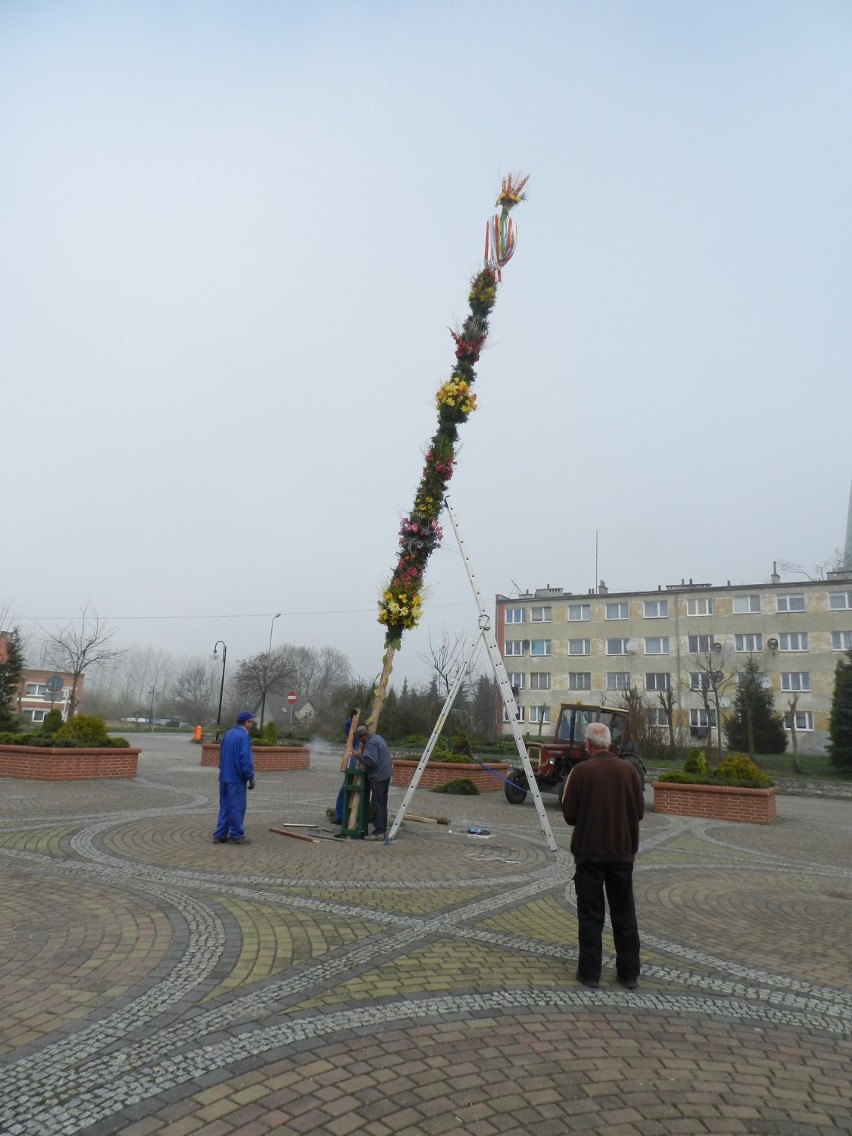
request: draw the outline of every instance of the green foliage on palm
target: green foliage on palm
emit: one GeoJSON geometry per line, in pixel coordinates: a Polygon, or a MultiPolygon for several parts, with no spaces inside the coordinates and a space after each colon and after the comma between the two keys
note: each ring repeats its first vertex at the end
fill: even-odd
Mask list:
{"type": "Polygon", "coordinates": [[[831,764],[841,773],[852,774],[852,649],[844,657],[838,660],[835,670],[835,678],[829,724],[829,744],[828,748],[831,764]]]}

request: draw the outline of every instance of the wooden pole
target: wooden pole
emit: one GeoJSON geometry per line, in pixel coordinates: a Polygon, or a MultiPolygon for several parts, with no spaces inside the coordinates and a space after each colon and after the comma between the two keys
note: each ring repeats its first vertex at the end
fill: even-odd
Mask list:
{"type": "Polygon", "coordinates": [[[376,688],[366,728],[372,733],[377,732],[378,723],[386,696],[390,676],[392,672],[396,647],[392,644],[387,647],[383,661],[383,668],[376,688]]]}

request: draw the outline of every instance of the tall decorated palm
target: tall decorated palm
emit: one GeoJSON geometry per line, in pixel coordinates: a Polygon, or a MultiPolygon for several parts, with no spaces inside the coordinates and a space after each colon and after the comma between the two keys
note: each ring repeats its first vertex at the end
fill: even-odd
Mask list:
{"type": "Polygon", "coordinates": [[[401,647],[403,632],[418,625],[422,609],[424,576],[429,558],[442,539],[439,516],[455,466],[458,430],[478,405],[473,388],[476,376],[475,367],[489,332],[488,320],[493,309],[503,269],[514,253],[517,233],[509,212],[525,198],[526,177],[510,175],[503,179],[497,203],[499,210],[487,223],[484,266],[471,282],[469,296],[469,314],[459,329],[450,332],[455,344],[455,358],[450,375],[436,392],[437,428],[428,446],[423,471],[411,510],[401,521],[398,559],[379,600],[379,621],[385,627],[385,649],[382,672],[375,692],[368,724],[372,731],[377,726],[392,669],[395,652],[401,647]]]}

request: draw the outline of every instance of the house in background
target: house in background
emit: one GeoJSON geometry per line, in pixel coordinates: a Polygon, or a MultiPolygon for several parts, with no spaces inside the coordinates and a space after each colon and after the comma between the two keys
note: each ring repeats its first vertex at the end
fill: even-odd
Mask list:
{"type": "MultiPolygon", "coordinates": [[[[30,722],[35,725],[41,724],[49,710],[56,709],[62,713],[63,721],[67,721],[70,715],[70,701],[73,682],[73,674],[51,670],[25,669],[17,693],[17,710],[23,722],[30,722]]],[[[81,674],[77,683],[77,705],[82,701],[85,677],[81,674]]]]}

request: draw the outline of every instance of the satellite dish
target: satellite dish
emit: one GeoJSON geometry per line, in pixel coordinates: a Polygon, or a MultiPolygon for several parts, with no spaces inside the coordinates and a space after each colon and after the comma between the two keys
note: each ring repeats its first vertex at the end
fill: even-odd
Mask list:
{"type": "Polygon", "coordinates": [[[61,691],[64,686],[64,681],[61,676],[53,675],[46,683],[46,689],[50,694],[55,694],[61,691]]]}
{"type": "Polygon", "coordinates": [[[765,689],[769,689],[773,686],[771,680],[767,675],[763,675],[760,681],[760,685],[765,689]]]}
{"type": "Polygon", "coordinates": [[[638,647],[638,641],[632,638],[627,640],[626,645],[626,652],[631,655],[635,653],[638,647]]]}
{"type": "Polygon", "coordinates": [[[730,707],[731,703],[731,699],[727,696],[722,696],[719,701],[720,708],[726,709],[730,707]]]}

